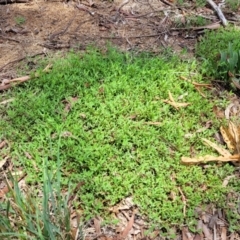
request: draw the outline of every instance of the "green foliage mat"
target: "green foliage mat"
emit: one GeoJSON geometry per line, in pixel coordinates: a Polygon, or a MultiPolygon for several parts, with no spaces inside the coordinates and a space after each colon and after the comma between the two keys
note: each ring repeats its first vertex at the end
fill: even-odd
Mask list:
{"type": "Polygon", "coordinates": [[[195,52],[197,57],[198,57],[202,60],[203,64],[202,72],[208,76],[214,77],[218,79],[226,79],[226,73],[224,74],[218,69],[221,57],[220,52],[228,50],[230,43],[233,50],[238,52],[240,49],[240,40],[239,42],[240,35],[240,31],[238,27],[233,27],[231,26],[226,28],[222,28],[213,31],[207,30],[202,38],[196,45],[195,52]]]}
{"type": "MultiPolygon", "coordinates": [[[[0,111],[2,118],[0,125],[2,136],[11,142],[12,149],[11,154],[16,163],[24,166],[30,182],[37,182],[41,177],[44,158],[48,160],[49,168],[54,172],[57,167],[57,160],[59,155],[62,165],[63,183],[84,181],[85,185],[80,190],[79,194],[86,218],[99,214],[103,216],[108,212],[108,208],[127,196],[132,195],[135,203],[139,204],[142,214],[146,215],[154,222],[168,229],[172,225],[181,225],[186,220],[190,226],[194,223],[195,215],[194,210],[196,206],[202,206],[211,202],[229,211],[228,207],[225,203],[225,195],[229,190],[231,185],[222,188],[223,179],[233,172],[234,168],[227,164],[220,166],[213,164],[204,169],[200,166],[185,166],[180,163],[180,156],[190,156],[190,149],[194,149],[197,155],[204,155],[212,151],[201,143],[201,137],[211,138],[219,126],[212,113],[213,102],[203,98],[189,82],[180,80],[180,76],[190,77],[190,72],[196,81],[201,81],[201,76],[197,73],[195,61],[182,62],[176,57],[167,55],[161,56],[153,56],[149,54],[134,55],[130,53],[120,53],[115,50],[111,49],[102,53],[97,50],[92,50],[83,55],[71,53],[64,59],[58,59],[49,74],[40,72],[40,77],[10,91],[3,96],[7,98],[14,96],[14,101],[9,103],[8,107],[2,105],[0,111]],[[168,98],[168,91],[171,92],[176,101],[192,103],[188,107],[177,110],[162,101],[168,98]],[[200,133],[196,133],[209,120],[213,120],[213,128],[200,133]],[[186,217],[183,216],[183,202],[179,186],[187,199],[186,217]],[[152,125],[148,122],[160,122],[160,125],[152,125]],[[32,155],[31,161],[27,156],[32,155]]],[[[235,181],[235,188],[239,188],[235,181]]]]}

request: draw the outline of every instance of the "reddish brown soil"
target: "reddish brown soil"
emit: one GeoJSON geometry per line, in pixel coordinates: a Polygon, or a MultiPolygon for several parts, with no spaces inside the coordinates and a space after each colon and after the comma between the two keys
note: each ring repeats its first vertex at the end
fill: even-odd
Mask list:
{"type": "Polygon", "coordinates": [[[16,73],[12,64],[5,66],[7,63],[40,53],[47,55],[60,50],[65,51],[71,49],[80,50],[84,49],[90,44],[101,47],[105,46],[108,41],[122,49],[127,50],[140,51],[144,50],[151,51],[159,51],[169,46],[178,51],[185,47],[191,50],[196,40],[196,35],[192,38],[185,39],[181,37],[182,33],[178,31],[172,31],[168,28],[174,25],[174,20],[183,18],[183,11],[173,6],[169,6],[160,1],[155,0],[147,1],[143,0],[139,1],[128,0],[123,7],[123,1],[115,0],[114,2],[100,1],[99,0],[79,3],[73,2],[57,2],[37,0],[26,3],[17,3],[5,5],[0,5],[0,75],[1,79],[16,77],[16,73]]]}

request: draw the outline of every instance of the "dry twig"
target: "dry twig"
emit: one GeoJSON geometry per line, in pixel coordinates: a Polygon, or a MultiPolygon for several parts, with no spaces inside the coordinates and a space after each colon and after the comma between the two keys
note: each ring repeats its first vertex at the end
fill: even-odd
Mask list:
{"type": "Polygon", "coordinates": [[[192,26],[185,28],[172,28],[170,29],[175,31],[178,30],[194,30],[194,31],[206,29],[217,29],[221,27],[219,26],[221,26],[219,22],[214,22],[216,23],[212,23],[204,26],[194,27],[190,27],[192,26]]]}
{"type": "Polygon", "coordinates": [[[4,81],[2,86],[1,84],[0,86],[0,91],[6,90],[14,86],[26,81],[30,80],[32,78],[29,76],[26,76],[22,77],[9,80],[4,81]]]}
{"type": "Polygon", "coordinates": [[[225,17],[220,8],[211,0],[207,0],[207,1],[216,12],[221,21],[224,26],[227,26],[228,24],[228,22],[225,17]]]}

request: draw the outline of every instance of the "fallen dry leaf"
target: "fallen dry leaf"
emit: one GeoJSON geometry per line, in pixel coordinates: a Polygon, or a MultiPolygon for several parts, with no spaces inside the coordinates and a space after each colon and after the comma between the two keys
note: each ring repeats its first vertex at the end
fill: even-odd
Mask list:
{"type": "Polygon", "coordinates": [[[94,225],[97,235],[100,235],[101,234],[101,230],[100,223],[101,223],[99,219],[98,218],[94,218],[94,225]]]}
{"type": "MultiPolygon", "coordinates": [[[[198,232],[202,231],[202,225],[203,223],[201,219],[199,221],[198,219],[197,227],[197,231],[200,231],[198,232]]],[[[202,214],[202,210],[200,208],[198,212],[198,208],[196,212],[200,215],[202,214]]]]}
{"type": "Polygon", "coordinates": [[[213,148],[220,154],[223,156],[231,156],[231,153],[227,150],[226,149],[221,147],[207,139],[203,138],[202,137],[202,141],[206,144],[213,148]]]}
{"type": "Polygon", "coordinates": [[[0,149],[1,149],[5,146],[7,145],[7,141],[5,140],[3,140],[0,144],[0,149]]]}
{"type": "Polygon", "coordinates": [[[239,140],[240,130],[239,126],[236,126],[231,120],[229,123],[229,131],[232,136],[234,140],[235,146],[235,151],[240,149],[238,149],[239,140]]]}
{"type": "Polygon", "coordinates": [[[171,191],[169,195],[169,198],[173,201],[175,201],[177,196],[176,193],[177,192],[171,191]]]}
{"type": "Polygon", "coordinates": [[[200,234],[196,234],[194,238],[192,239],[195,240],[203,240],[202,236],[200,234]]]}
{"type": "Polygon", "coordinates": [[[180,103],[175,101],[170,91],[168,91],[169,99],[163,100],[163,102],[167,103],[172,106],[177,110],[182,107],[185,107],[191,104],[189,103],[180,103]]]}
{"type": "Polygon", "coordinates": [[[182,240],[193,240],[193,238],[191,234],[188,229],[188,227],[183,227],[182,230],[182,240]]]}
{"type": "Polygon", "coordinates": [[[199,219],[197,225],[197,231],[200,233],[195,235],[197,236],[194,237],[194,240],[203,240],[203,235],[202,231],[203,233],[202,227],[203,223],[201,219],[199,219]]]}
{"type": "Polygon", "coordinates": [[[210,230],[206,224],[202,224],[202,228],[203,232],[204,235],[206,240],[212,240],[212,234],[210,230]]]}
{"type": "Polygon", "coordinates": [[[173,102],[169,100],[164,100],[163,102],[167,103],[172,106],[177,110],[182,107],[185,107],[191,104],[189,103],[181,103],[173,102]]]}
{"type": "Polygon", "coordinates": [[[215,140],[221,145],[224,145],[225,143],[222,136],[220,132],[216,132],[214,135],[215,140]]]}
{"type": "Polygon", "coordinates": [[[213,229],[216,225],[218,220],[218,216],[216,213],[212,215],[210,219],[209,224],[208,223],[209,228],[213,229]]]}
{"type": "Polygon", "coordinates": [[[232,103],[230,104],[229,104],[225,110],[225,117],[226,119],[230,119],[230,116],[231,108],[235,106],[234,105],[236,104],[232,103]]]}
{"type": "Polygon", "coordinates": [[[236,143],[233,137],[230,132],[228,127],[222,126],[220,127],[220,131],[224,140],[224,141],[227,145],[228,149],[232,152],[234,152],[236,148],[236,143]]]}
{"type": "Polygon", "coordinates": [[[231,176],[227,176],[223,181],[222,186],[225,187],[228,185],[230,179],[234,178],[235,177],[237,176],[233,175],[229,175],[231,176]]]}
{"type": "Polygon", "coordinates": [[[201,90],[201,88],[205,87],[206,88],[210,89],[212,88],[212,84],[201,83],[193,82],[185,77],[184,76],[180,76],[180,79],[187,81],[193,84],[195,88],[200,94],[202,97],[206,98],[206,96],[201,90]]]}
{"type": "Polygon", "coordinates": [[[226,227],[222,227],[221,230],[221,240],[227,240],[227,228],[226,227]]]}
{"type": "Polygon", "coordinates": [[[212,121],[207,121],[204,127],[201,128],[196,131],[196,133],[199,133],[204,131],[210,128],[211,128],[212,124],[212,121]]]}
{"type": "MultiPolygon", "coordinates": [[[[152,239],[153,240],[157,238],[159,234],[159,232],[161,231],[158,230],[154,231],[152,234],[151,232],[150,239],[152,239]]],[[[141,239],[143,240],[144,239],[142,235],[141,239]]]]}
{"type": "Polygon", "coordinates": [[[222,155],[223,156],[214,156],[210,155],[198,157],[191,157],[193,158],[186,157],[182,157],[181,159],[182,163],[188,164],[201,163],[214,161],[225,162],[233,162],[234,166],[239,166],[240,164],[240,126],[237,126],[231,121],[230,120],[228,126],[221,126],[220,129],[224,142],[226,143],[228,148],[231,152],[222,147],[221,147],[214,143],[204,138],[202,140],[204,143],[215,149],[218,153],[222,155]],[[233,155],[230,153],[232,152],[234,153],[233,155]]]}
{"type": "Polygon", "coordinates": [[[200,87],[196,86],[195,87],[195,88],[199,93],[202,97],[206,98],[206,95],[201,91],[200,87]]]}
{"type": "Polygon", "coordinates": [[[62,102],[66,104],[64,108],[64,112],[67,113],[70,111],[74,104],[78,99],[77,97],[71,97],[67,100],[63,100],[62,102]]]}
{"type": "Polygon", "coordinates": [[[212,89],[212,84],[200,83],[195,82],[191,83],[195,86],[200,87],[205,87],[211,89],[212,89]]]}
{"type": "Polygon", "coordinates": [[[175,102],[175,101],[170,91],[168,91],[170,101],[175,102]]]}
{"type": "Polygon", "coordinates": [[[191,145],[190,148],[190,156],[192,159],[195,155],[195,149],[193,145],[191,145]]]}
{"type": "Polygon", "coordinates": [[[161,122],[146,122],[143,124],[152,125],[157,125],[157,126],[161,125],[161,122]]]}
{"type": "Polygon", "coordinates": [[[9,190],[8,186],[6,186],[2,189],[0,189],[0,200],[4,195],[5,197],[6,192],[7,194],[9,190]]]}
{"type": "Polygon", "coordinates": [[[77,240],[78,235],[79,231],[79,228],[71,228],[71,236],[72,240],[77,240]]]}
{"type": "Polygon", "coordinates": [[[130,116],[129,115],[129,119],[133,119],[132,120],[137,118],[137,115],[135,114],[130,116]]]}
{"type": "Polygon", "coordinates": [[[0,161],[0,169],[4,166],[7,161],[7,159],[4,159],[0,161]]]}
{"type": "Polygon", "coordinates": [[[82,113],[78,115],[80,116],[80,117],[84,119],[86,119],[86,114],[82,113]]]}
{"type": "Polygon", "coordinates": [[[50,72],[51,69],[53,65],[50,63],[43,69],[43,72],[47,72],[46,73],[50,72]]]}
{"type": "MultiPolygon", "coordinates": [[[[8,194],[10,187],[11,189],[13,185],[12,182],[9,182],[6,175],[4,174],[6,182],[7,185],[2,189],[0,189],[0,198],[2,198],[7,192],[8,194]]],[[[19,182],[27,176],[27,175],[28,174],[24,173],[18,178],[17,182],[19,182]]]]}
{"type": "Polygon", "coordinates": [[[205,155],[207,156],[202,156],[193,158],[187,157],[183,157],[181,158],[181,162],[184,164],[192,164],[203,163],[215,161],[224,162],[235,162],[239,161],[240,156],[239,155],[223,156],[219,156],[205,155]]]}
{"type": "Polygon", "coordinates": [[[118,235],[117,239],[125,239],[132,228],[134,221],[135,214],[134,211],[125,229],[118,235]]]}
{"type": "Polygon", "coordinates": [[[213,111],[215,114],[217,118],[223,119],[225,116],[224,111],[218,107],[217,106],[213,106],[213,111]]]}
{"type": "Polygon", "coordinates": [[[25,152],[25,156],[30,160],[32,159],[32,156],[27,152],[25,152]]]}
{"type": "Polygon", "coordinates": [[[5,165],[8,159],[8,157],[4,158],[4,159],[0,161],[0,169],[5,165]]]}

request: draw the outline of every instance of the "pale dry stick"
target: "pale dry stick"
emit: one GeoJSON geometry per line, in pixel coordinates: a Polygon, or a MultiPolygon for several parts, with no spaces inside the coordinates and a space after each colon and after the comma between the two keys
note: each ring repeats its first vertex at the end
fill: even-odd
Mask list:
{"type": "Polygon", "coordinates": [[[184,207],[183,205],[183,214],[185,218],[186,215],[186,210],[187,200],[180,187],[178,187],[179,192],[180,192],[183,203],[184,207]]]}
{"type": "MultiPolygon", "coordinates": [[[[0,87],[0,91],[6,90],[14,86],[24,82],[32,79],[32,77],[30,76],[23,76],[21,77],[8,80],[10,79],[4,79],[1,84],[0,87]]],[[[49,73],[51,66],[52,68],[52,64],[49,63],[43,70],[43,72],[49,73]]],[[[1,102],[0,104],[7,103],[6,100],[5,102],[1,102]]],[[[38,75],[36,72],[35,77],[38,77],[38,75]]],[[[7,102],[12,101],[15,99],[11,100],[12,99],[8,100],[9,101],[7,102]]]]}
{"type": "Polygon", "coordinates": [[[158,126],[162,124],[161,122],[144,122],[144,124],[149,125],[153,125],[158,126]]]}
{"type": "Polygon", "coordinates": [[[32,78],[29,76],[23,76],[25,77],[16,78],[11,80],[7,80],[3,83],[6,84],[1,86],[0,84],[0,91],[6,90],[14,86],[26,81],[30,80],[32,78]]]}
{"type": "Polygon", "coordinates": [[[192,84],[196,87],[205,87],[209,89],[212,89],[213,88],[212,84],[202,83],[192,82],[192,84]]]}
{"type": "Polygon", "coordinates": [[[213,233],[213,240],[217,240],[217,235],[216,228],[216,224],[214,224],[213,233]]]}
{"type": "Polygon", "coordinates": [[[221,21],[224,26],[227,26],[228,24],[228,22],[221,10],[220,7],[219,7],[211,0],[207,0],[207,1],[216,12],[221,21]]]}
{"type": "Polygon", "coordinates": [[[22,82],[26,81],[30,79],[30,76],[25,76],[21,77],[8,80],[4,80],[3,83],[4,84],[9,84],[15,82],[22,82]]]}
{"type": "Polygon", "coordinates": [[[204,26],[195,27],[181,28],[172,28],[169,30],[198,30],[209,29],[213,30],[211,29],[216,29],[220,28],[221,24],[220,26],[220,22],[214,22],[216,23],[212,23],[204,26]]]}
{"type": "Polygon", "coordinates": [[[195,88],[199,93],[202,97],[206,98],[205,94],[201,92],[203,91],[200,90],[201,87],[205,87],[209,89],[212,89],[212,85],[210,84],[198,83],[190,80],[183,76],[180,76],[180,79],[184,80],[194,85],[195,88]]]}
{"type": "Polygon", "coordinates": [[[0,105],[9,103],[10,102],[14,101],[14,98],[10,98],[12,99],[5,100],[1,102],[0,101],[0,105]]]}

